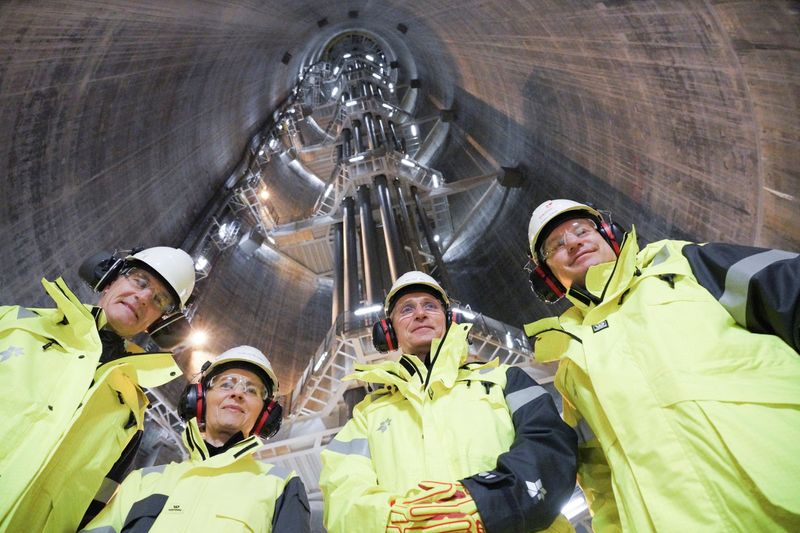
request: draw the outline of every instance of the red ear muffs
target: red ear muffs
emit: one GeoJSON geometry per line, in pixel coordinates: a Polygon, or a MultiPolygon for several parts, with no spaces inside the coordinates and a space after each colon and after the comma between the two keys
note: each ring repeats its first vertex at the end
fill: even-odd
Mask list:
{"type": "Polygon", "coordinates": [[[610,224],[601,218],[598,230],[601,233],[607,241],[616,255],[619,255],[622,236],[624,234],[624,230],[613,222],[610,224]]]}
{"type": "Polygon", "coordinates": [[[384,353],[398,349],[397,348],[397,339],[393,327],[391,319],[387,318],[377,321],[373,326],[373,330],[372,335],[373,345],[379,352],[384,353]]]}
{"type": "Polygon", "coordinates": [[[275,401],[270,397],[265,401],[265,405],[250,434],[255,434],[264,439],[268,439],[276,434],[280,428],[282,419],[282,406],[275,401]]]}
{"type": "Polygon", "coordinates": [[[548,303],[554,303],[564,296],[565,292],[564,288],[558,280],[550,274],[549,269],[545,269],[540,265],[536,265],[530,274],[530,280],[532,289],[537,295],[541,299],[548,303]]]}
{"type": "Polygon", "coordinates": [[[202,380],[200,382],[187,385],[180,398],[178,405],[178,413],[181,419],[187,422],[191,419],[196,417],[200,427],[205,423],[205,417],[204,406],[205,402],[203,385],[202,380]]]}

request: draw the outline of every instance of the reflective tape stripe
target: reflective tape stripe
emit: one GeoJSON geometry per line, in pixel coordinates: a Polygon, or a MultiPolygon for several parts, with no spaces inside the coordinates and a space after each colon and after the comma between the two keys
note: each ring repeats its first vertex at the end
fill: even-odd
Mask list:
{"type": "Polygon", "coordinates": [[[31,318],[39,316],[28,309],[23,307],[19,307],[18,309],[17,318],[18,319],[31,318]]]}
{"type": "Polygon", "coordinates": [[[371,459],[368,440],[365,438],[359,438],[346,442],[336,439],[332,440],[325,449],[338,453],[346,455],[360,455],[365,457],[371,459]]]}
{"type": "Polygon", "coordinates": [[[546,388],[536,385],[511,393],[506,396],[506,400],[511,416],[520,408],[526,404],[547,393],[546,388]]]}
{"type": "Polygon", "coordinates": [[[101,526],[101,527],[90,529],[92,530],[82,530],[83,533],[117,533],[115,529],[111,526],[101,526]]]}
{"type": "Polygon", "coordinates": [[[651,262],[651,266],[655,266],[666,261],[671,255],[667,245],[664,245],[657,253],[651,262]]]}
{"type": "Polygon", "coordinates": [[[141,472],[142,477],[152,473],[162,473],[165,469],[167,465],[159,465],[157,466],[147,467],[142,469],[141,472]]]}
{"type": "Polygon", "coordinates": [[[94,498],[95,502],[96,501],[102,502],[103,504],[107,503],[111,498],[119,485],[119,483],[107,477],[105,477],[101,485],[94,498]]]}
{"type": "Polygon", "coordinates": [[[291,475],[291,471],[287,469],[273,464],[273,468],[267,474],[273,476],[278,477],[284,480],[286,479],[291,475]]]}
{"type": "Polygon", "coordinates": [[[727,272],[725,282],[725,289],[719,301],[741,326],[747,327],[746,318],[746,309],[748,296],[749,284],[752,277],[771,264],[776,262],[795,258],[799,254],[778,250],[769,250],[743,259],[732,265],[727,272]]]}
{"type": "Polygon", "coordinates": [[[574,428],[577,434],[578,438],[578,444],[586,443],[597,439],[593,431],[585,419],[581,419],[578,423],[577,427],[574,428]]]}

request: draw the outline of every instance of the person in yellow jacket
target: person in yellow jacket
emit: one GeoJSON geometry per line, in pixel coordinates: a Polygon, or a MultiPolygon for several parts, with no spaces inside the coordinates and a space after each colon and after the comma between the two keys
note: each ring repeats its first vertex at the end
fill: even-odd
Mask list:
{"type": "Polygon", "coordinates": [[[404,353],[399,360],[360,366],[350,378],[384,386],[356,405],[352,418],[321,454],[323,466],[320,482],[324,505],[324,523],[330,533],[345,532],[465,531],[499,533],[543,530],[571,532],[572,528],[560,512],[575,488],[577,435],[562,421],[550,395],[521,369],[498,364],[497,360],[487,363],[467,363],[469,325],[453,322],[447,294],[432,277],[414,270],[397,278],[385,301],[386,318],[375,325],[373,340],[379,351],[399,349],[404,353]]]}
{"type": "Polygon", "coordinates": [[[142,388],[161,385],[181,375],[170,353],[144,353],[127,339],[142,332],[162,318],[179,313],[194,288],[194,269],[191,257],[180,249],[156,246],[122,258],[109,260],[93,286],[102,293],[97,307],[82,304],[59,277],[55,282],[41,281],[56,308],[0,307],[0,388],[5,392],[0,407],[0,531],[75,531],[94,499],[107,500],[132,460],[141,437],[147,400],[142,388]]]}
{"type": "Polygon", "coordinates": [[[535,357],[540,361],[560,361],[555,382],[564,399],[564,417],[581,436],[579,482],[589,501],[595,531],[664,532],[705,532],[800,531],[800,455],[796,452],[800,436],[800,312],[800,256],[795,253],[726,244],[698,244],[672,240],[657,241],[639,251],[634,230],[626,234],[592,207],[569,200],[549,200],[535,209],[529,225],[529,243],[534,265],[531,280],[539,297],[552,302],[564,296],[574,305],[559,317],[547,318],[525,326],[527,334],[535,338],[535,357]]]}
{"type": "Polygon", "coordinates": [[[264,439],[274,435],[280,427],[282,410],[273,398],[278,382],[266,355],[252,346],[238,346],[223,353],[205,368],[198,383],[189,385],[180,400],[179,413],[188,423],[182,439],[191,457],[186,461],[136,470],[126,478],[109,504],[85,529],[91,533],[105,533],[127,531],[172,532],[176,531],[305,533],[310,531],[310,512],[304,485],[296,475],[255,457],[264,439]]]}

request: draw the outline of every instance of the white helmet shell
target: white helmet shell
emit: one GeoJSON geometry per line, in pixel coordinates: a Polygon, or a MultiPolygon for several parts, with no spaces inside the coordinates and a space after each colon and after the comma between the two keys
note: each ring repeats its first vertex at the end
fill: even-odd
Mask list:
{"type": "Polygon", "coordinates": [[[269,378],[273,382],[272,389],[274,395],[278,389],[278,382],[277,377],[267,357],[259,350],[253,346],[242,345],[230,349],[219,355],[205,371],[205,375],[211,375],[214,368],[224,363],[237,362],[243,362],[261,369],[269,378]]]}
{"type": "Polygon", "coordinates": [[[600,219],[601,215],[597,210],[587,205],[570,200],[564,199],[557,199],[553,200],[549,200],[539,205],[533,212],[529,224],[528,234],[529,240],[529,245],[533,260],[536,264],[540,264],[537,252],[537,245],[540,237],[547,237],[540,234],[548,223],[557,217],[565,213],[572,211],[582,211],[594,218],[600,219]]]}
{"type": "Polygon", "coordinates": [[[390,305],[395,295],[401,290],[407,287],[415,285],[421,285],[431,288],[440,295],[446,306],[450,305],[449,299],[446,293],[439,283],[434,278],[427,274],[419,271],[411,271],[403,274],[395,281],[386,297],[384,304],[384,311],[388,317],[390,310],[390,305]]]}
{"type": "Polygon", "coordinates": [[[189,254],[180,249],[161,246],[146,249],[125,258],[127,262],[134,264],[138,262],[159,275],[177,297],[179,301],[179,306],[182,311],[193,290],[195,282],[195,274],[194,263],[189,254]]]}

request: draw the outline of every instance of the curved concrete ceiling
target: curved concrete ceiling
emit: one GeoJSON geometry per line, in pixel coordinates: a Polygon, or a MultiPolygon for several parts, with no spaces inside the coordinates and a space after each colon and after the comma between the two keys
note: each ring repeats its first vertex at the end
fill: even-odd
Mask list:
{"type": "MultiPolygon", "coordinates": [[[[551,310],[533,301],[524,274],[526,221],[533,207],[548,197],[573,197],[609,209],[622,224],[636,223],[642,241],[672,236],[800,250],[800,9],[796,2],[458,1],[273,2],[264,0],[70,1],[5,1],[0,8],[0,147],[2,195],[0,245],[7,263],[0,273],[2,302],[47,305],[37,279],[62,275],[77,287],[77,264],[97,250],[156,244],[181,245],[203,217],[203,211],[237,166],[248,143],[288,94],[303,62],[334,34],[345,29],[368,30],[386,41],[412,76],[422,81],[422,101],[457,111],[452,128],[462,141],[450,141],[433,165],[452,181],[474,175],[462,145],[466,143],[494,166],[521,167],[527,179],[522,189],[495,187],[446,257],[459,301],[515,325],[551,310]]],[[[215,329],[212,351],[250,342],[270,353],[285,390],[290,389],[330,324],[330,288],[278,258],[249,259],[233,248],[213,269],[201,292],[196,319],[215,329]]],[[[272,183],[288,219],[308,212],[319,192],[286,174],[272,183]]],[[[454,216],[464,216],[483,191],[474,191],[456,203],[454,216]]]]}

